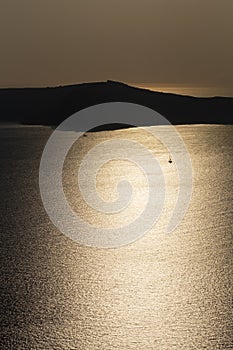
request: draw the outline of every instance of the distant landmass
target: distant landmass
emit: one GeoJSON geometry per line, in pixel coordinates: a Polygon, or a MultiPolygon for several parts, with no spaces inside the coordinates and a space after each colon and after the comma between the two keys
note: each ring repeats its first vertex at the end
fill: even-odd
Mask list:
{"type": "Polygon", "coordinates": [[[55,126],[60,124],[66,118],[76,112],[84,108],[97,104],[108,102],[128,102],[140,104],[150,108],[158,112],[168,119],[173,124],[233,124],[233,98],[229,97],[220,97],[204,98],[179,95],[168,93],[157,92],[131,86],[120,82],[110,81],[105,82],[85,83],[81,84],[66,86],[42,88],[8,88],[0,89],[0,122],[15,122],[27,124],[39,124],[55,126]]]}

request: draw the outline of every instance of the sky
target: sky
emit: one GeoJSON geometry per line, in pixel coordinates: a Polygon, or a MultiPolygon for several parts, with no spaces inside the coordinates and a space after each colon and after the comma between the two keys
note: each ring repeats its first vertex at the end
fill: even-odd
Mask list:
{"type": "Polygon", "coordinates": [[[0,0],[0,87],[51,86],[71,84],[92,81],[115,80],[132,83],[155,84],[175,84],[222,87],[233,87],[233,19],[233,0],[90,0],[0,0]]]}

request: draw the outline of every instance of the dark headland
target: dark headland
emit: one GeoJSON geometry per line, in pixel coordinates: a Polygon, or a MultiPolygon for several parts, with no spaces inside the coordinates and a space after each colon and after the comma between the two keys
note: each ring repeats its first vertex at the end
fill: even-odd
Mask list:
{"type": "Polygon", "coordinates": [[[26,124],[38,124],[55,126],[72,114],[84,108],[97,104],[108,102],[128,102],[140,104],[150,108],[158,112],[168,119],[173,124],[233,124],[233,98],[229,97],[220,97],[202,98],[157,92],[134,87],[123,83],[112,81],[105,82],[85,83],[76,85],[42,88],[8,88],[0,89],[0,122],[16,122],[26,124]]]}

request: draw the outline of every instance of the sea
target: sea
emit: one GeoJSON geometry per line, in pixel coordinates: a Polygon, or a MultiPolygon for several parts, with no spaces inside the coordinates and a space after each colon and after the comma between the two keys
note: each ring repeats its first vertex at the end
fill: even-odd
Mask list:
{"type": "MultiPolygon", "coordinates": [[[[0,127],[0,241],[0,349],[25,350],[195,350],[224,350],[233,348],[233,316],[232,312],[233,276],[232,232],[233,214],[232,188],[233,182],[233,125],[182,125],[174,127],[185,144],[185,150],[178,147],[181,140],[175,137],[169,150],[152,134],[159,129],[168,136],[172,127],[133,128],[121,130],[96,132],[83,135],[75,142],[68,153],[63,167],[62,182],[65,198],[74,212],[92,227],[105,228],[125,228],[126,236],[129,223],[135,223],[135,232],[139,232],[137,218],[141,216],[150,196],[150,175],[154,179],[155,201],[162,208],[159,217],[147,231],[142,223],[142,235],[134,240],[111,247],[103,247],[103,242],[85,245],[85,239],[74,239],[67,233],[74,223],[64,215],[59,219],[64,225],[64,233],[54,219],[49,216],[40,191],[40,165],[44,148],[54,129],[43,126],[23,126],[6,124],[0,127]],[[97,197],[109,205],[118,199],[128,188],[131,183],[131,200],[120,210],[108,213],[95,207],[97,197]],[[114,157],[115,140],[118,144],[118,150],[122,139],[148,150],[148,155],[135,148],[131,148],[132,162],[128,154],[114,157]],[[180,188],[183,190],[180,205],[187,204],[182,217],[176,214],[177,224],[170,233],[165,230],[175,209],[180,188]],[[90,166],[84,167],[84,191],[90,189],[85,200],[79,187],[77,175],[85,158],[95,148],[90,166]],[[182,180],[182,172],[188,155],[191,177],[182,180]],[[90,171],[97,161],[101,164],[93,181],[90,171]],[[97,146],[109,140],[107,152],[97,146]],[[150,167],[153,158],[159,164],[159,168],[150,167]],[[165,193],[162,203],[155,195],[165,193]],[[161,182],[161,171],[165,181],[161,182]],[[123,187],[117,187],[120,181],[123,187]]],[[[60,207],[60,203],[54,202],[54,214],[60,207]]]]}
{"type": "Polygon", "coordinates": [[[183,84],[160,84],[150,83],[146,82],[148,83],[132,83],[131,85],[141,88],[148,89],[154,91],[160,92],[167,93],[182,95],[197,97],[214,97],[218,96],[231,97],[233,96],[233,86],[229,85],[230,86],[223,86],[217,85],[219,86],[201,85],[203,86],[191,84],[193,85],[183,84]]]}

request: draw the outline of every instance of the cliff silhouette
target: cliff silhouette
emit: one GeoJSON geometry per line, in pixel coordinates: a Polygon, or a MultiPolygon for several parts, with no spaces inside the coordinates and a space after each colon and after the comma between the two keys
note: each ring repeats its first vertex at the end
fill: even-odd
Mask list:
{"type": "MultiPolygon", "coordinates": [[[[97,104],[107,102],[128,102],[140,104],[148,107],[158,112],[168,119],[173,124],[232,124],[233,118],[233,98],[225,97],[199,98],[195,97],[164,93],[151,91],[146,89],[137,88],[123,83],[112,81],[105,82],[85,83],[76,85],[42,88],[12,88],[0,89],[0,122],[17,122],[27,124],[39,124],[55,126],[72,114],[84,108],[97,104]]],[[[110,128],[117,127],[116,125],[110,128]]]]}

